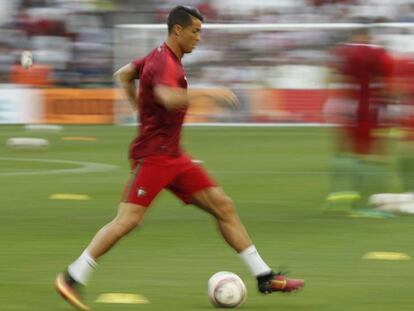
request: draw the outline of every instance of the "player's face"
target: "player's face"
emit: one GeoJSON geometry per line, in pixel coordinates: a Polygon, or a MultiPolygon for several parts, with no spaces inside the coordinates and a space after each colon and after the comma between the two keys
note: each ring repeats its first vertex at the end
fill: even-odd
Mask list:
{"type": "Polygon", "coordinates": [[[199,19],[192,17],[192,25],[190,25],[182,29],[179,37],[180,45],[181,48],[184,53],[191,53],[196,46],[200,40],[200,38],[202,23],[199,19]]]}

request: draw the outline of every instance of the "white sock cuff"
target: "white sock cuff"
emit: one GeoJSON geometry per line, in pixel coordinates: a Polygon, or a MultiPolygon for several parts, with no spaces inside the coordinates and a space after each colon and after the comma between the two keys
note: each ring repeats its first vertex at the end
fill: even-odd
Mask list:
{"type": "Polygon", "coordinates": [[[98,265],[96,261],[92,258],[88,250],[87,249],[81,254],[81,258],[82,256],[90,266],[95,269],[98,265]]]}
{"type": "Polygon", "coordinates": [[[258,276],[266,274],[271,272],[272,270],[263,260],[256,249],[254,245],[251,245],[239,254],[242,259],[249,268],[251,272],[254,276],[258,276]]]}
{"type": "Polygon", "coordinates": [[[85,250],[78,259],[74,261],[70,266],[69,264],[68,271],[69,273],[74,280],[84,285],[86,285],[87,284],[92,273],[95,269],[97,265],[96,261],[92,258],[87,250],[85,250]]]}
{"type": "Polygon", "coordinates": [[[246,256],[255,252],[257,253],[257,250],[255,246],[253,245],[250,246],[246,248],[246,249],[239,253],[241,257],[246,256]]]}

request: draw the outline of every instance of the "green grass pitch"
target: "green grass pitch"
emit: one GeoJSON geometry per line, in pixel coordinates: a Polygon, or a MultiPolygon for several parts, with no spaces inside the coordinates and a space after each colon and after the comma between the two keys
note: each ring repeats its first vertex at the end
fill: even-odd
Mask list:
{"type": "MultiPolygon", "coordinates": [[[[305,289],[297,294],[263,296],[256,292],[255,282],[239,258],[221,239],[210,216],[190,206],[184,206],[165,191],[150,209],[142,227],[128,236],[104,257],[86,292],[86,299],[95,311],[162,310],[198,311],[213,310],[206,295],[207,280],[214,273],[221,270],[233,271],[242,277],[248,289],[248,298],[241,310],[350,311],[394,311],[413,310],[414,266],[413,261],[371,261],[361,259],[365,253],[373,251],[402,252],[414,257],[414,229],[412,216],[387,219],[350,218],[343,215],[323,214],[321,207],[329,187],[329,160],[332,137],[331,130],[326,128],[238,128],[186,127],[183,143],[192,156],[205,162],[205,166],[236,203],[240,215],[264,259],[274,268],[287,267],[292,277],[304,277],[307,282],[305,289]],[[150,304],[99,304],[94,302],[101,293],[134,293],[146,296],[150,304]]],[[[128,175],[127,147],[135,132],[134,127],[98,126],[68,126],[60,133],[44,133],[26,132],[22,126],[0,126],[0,310],[9,311],[72,310],[53,290],[54,276],[79,255],[96,231],[114,216],[123,185],[128,175]],[[6,138],[13,137],[43,137],[50,141],[49,149],[41,151],[9,150],[5,145],[6,138]],[[116,165],[116,170],[88,173],[47,174],[50,170],[79,168],[79,164],[68,162],[43,162],[35,159],[90,162],[116,165]],[[92,199],[88,201],[49,200],[49,196],[56,193],[88,194],[92,199]],[[95,136],[97,142],[63,141],[62,136],[95,136]]],[[[385,177],[398,183],[397,177],[391,174],[385,177]]]]}

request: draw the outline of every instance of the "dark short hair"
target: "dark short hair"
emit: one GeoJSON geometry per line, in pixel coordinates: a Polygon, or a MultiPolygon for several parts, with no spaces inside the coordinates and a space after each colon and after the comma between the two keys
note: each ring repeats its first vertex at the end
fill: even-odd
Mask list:
{"type": "Polygon", "coordinates": [[[168,33],[171,33],[173,26],[177,24],[183,27],[184,28],[192,24],[192,20],[191,17],[194,17],[198,19],[203,22],[204,21],[204,17],[203,16],[197,8],[189,6],[184,6],[180,5],[171,10],[171,11],[168,16],[168,33]]]}

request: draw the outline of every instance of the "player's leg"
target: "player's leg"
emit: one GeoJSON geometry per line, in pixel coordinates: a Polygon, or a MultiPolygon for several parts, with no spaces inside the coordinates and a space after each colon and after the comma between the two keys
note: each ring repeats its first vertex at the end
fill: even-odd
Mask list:
{"type": "Polygon", "coordinates": [[[140,205],[122,202],[119,205],[118,212],[116,216],[113,220],[98,231],[82,255],[68,267],[68,273],[72,279],[83,285],[87,284],[92,273],[97,264],[96,261],[104,254],[108,251],[123,237],[130,232],[140,224],[144,217],[147,207],[140,205]]]}
{"type": "Polygon", "coordinates": [[[148,207],[152,201],[171,179],[169,172],[164,166],[159,166],[156,161],[150,160],[139,163],[133,168],[130,179],[126,186],[116,217],[109,223],[99,230],[81,256],[70,265],[65,272],[58,275],[55,282],[56,287],[59,293],[70,303],[77,308],[81,310],[88,310],[88,308],[82,300],[78,292],[80,288],[86,285],[97,264],[96,260],[111,249],[119,240],[130,232],[140,224],[148,207]]]}
{"type": "Polygon", "coordinates": [[[275,274],[262,258],[253,244],[248,234],[237,213],[233,202],[224,192],[221,188],[215,187],[211,187],[196,192],[193,196],[193,204],[213,215],[217,222],[220,231],[223,237],[232,248],[237,251],[242,259],[249,268],[253,275],[257,278],[259,291],[263,293],[269,293],[278,291],[283,292],[289,292],[297,290],[304,286],[304,281],[299,279],[288,279],[284,276],[280,274],[275,274]]]}
{"type": "Polygon", "coordinates": [[[183,165],[184,169],[182,173],[177,176],[168,188],[185,203],[195,205],[206,211],[214,217],[217,223],[218,228],[226,242],[238,253],[254,275],[258,278],[260,291],[266,293],[274,291],[291,291],[302,287],[304,283],[302,280],[289,280],[280,275],[275,275],[267,264],[263,260],[252,243],[250,238],[236,211],[233,201],[224,192],[221,188],[217,187],[215,182],[211,179],[203,168],[197,164],[191,163],[191,159],[189,159],[187,165],[183,165]]]}
{"type": "Polygon", "coordinates": [[[130,203],[121,202],[119,205],[117,216],[109,223],[99,230],[90,243],[87,249],[91,257],[96,260],[109,250],[124,236],[134,229],[140,224],[144,217],[147,207],[130,203]]]}
{"type": "MultiPolygon", "coordinates": [[[[243,251],[253,244],[235,209],[233,201],[230,197],[226,195],[222,189],[218,187],[210,187],[199,191],[193,195],[192,200],[193,204],[201,208],[210,214],[216,219],[218,228],[226,242],[236,251],[239,253],[243,251]]],[[[269,269],[264,272],[270,272],[270,267],[269,269]]]]}
{"type": "Polygon", "coordinates": [[[96,260],[113,247],[120,239],[131,231],[141,223],[147,208],[143,206],[129,203],[120,203],[117,215],[112,221],[99,230],[81,256],[70,265],[65,272],[58,275],[55,282],[55,285],[59,293],[70,303],[79,310],[89,310],[88,306],[84,303],[79,292],[87,283],[97,265],[96,260]]]}
{"type": "Polygon", "coordinates": [[[401,148],[402,151],[400,152],[398,160],[398,168],[401,179],[404,192],[414,192],[414,143],[411,141],[405,141],[401,143],[404,144],[401,148]]]}

